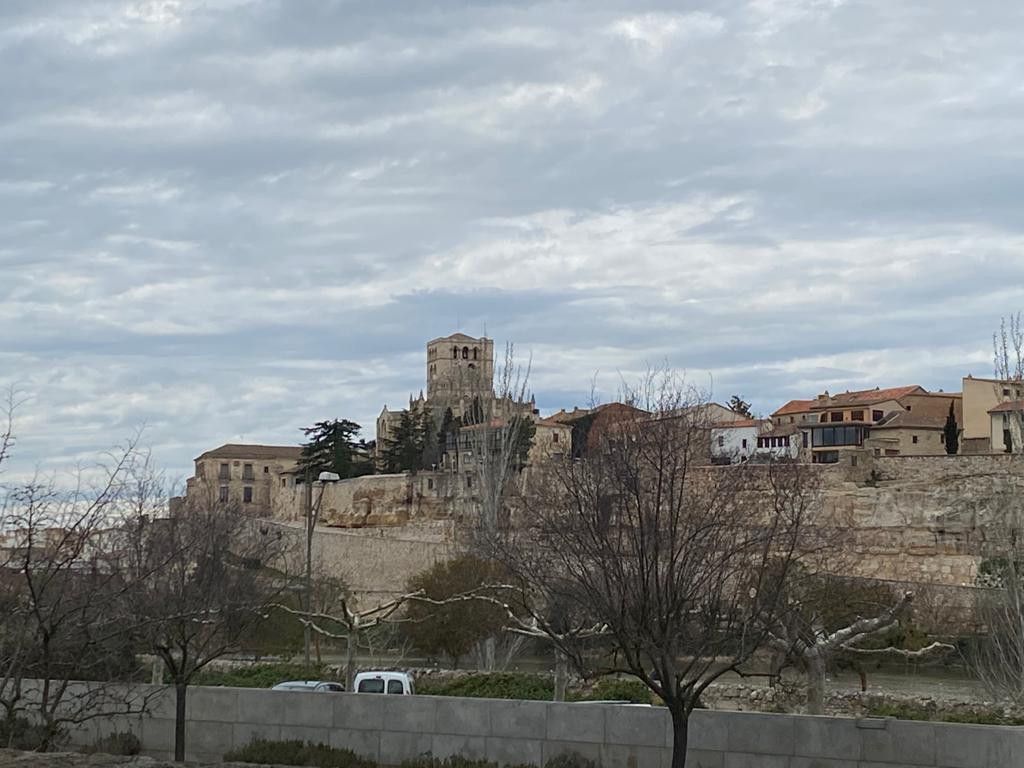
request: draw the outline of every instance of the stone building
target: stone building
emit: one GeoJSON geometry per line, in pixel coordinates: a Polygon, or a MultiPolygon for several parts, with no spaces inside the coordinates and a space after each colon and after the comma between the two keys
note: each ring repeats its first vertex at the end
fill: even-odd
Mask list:
{"type": "Polygon", "coordinates": [[[282,481],[284,475],[295,467],[301,455],[301,446],[248,445],[244,444],[225,444],[217,448],[203,453],[195,459],[195,474],[186,481],[186,496],[194,498],[204,493],[217,502],[235,504],[243,511],[259,517],[273,516],[275,510],[272,502],[273,492],[282,481]]]}
{"type": "MultiPolygon", "coordinates": [[[[418,415],[428,413],[439,429],[447,411],[462,424],[486,423],[494,419],[507,421],[521,415],[535,420],[538,415],[533,401],[519,402],[507,395],[497,396],[494,390],[494,344],[492,339],[485,337],[475,338],[462,333],[432,339],[426,345],[426,394],[421,390],[417,398],[410,397],[407,409],[393,410],[385,405],[376,421],[376,450],[379,458],[387,446],[404,414],[411,413],[418,415]]],[[[441,446],[438,466],[457,467],[457,462],[445,461],[445,446],[441,446]]]]}
{"type": "Polygon", "coordinates": [[[962,379],[963,405],[962,452],[970,454],[1005,452],[1012,431],[1010,421],[1012,415],[1024,410],[1024,385],[1023,381],[977,378],[970,375],[962,379]]]}

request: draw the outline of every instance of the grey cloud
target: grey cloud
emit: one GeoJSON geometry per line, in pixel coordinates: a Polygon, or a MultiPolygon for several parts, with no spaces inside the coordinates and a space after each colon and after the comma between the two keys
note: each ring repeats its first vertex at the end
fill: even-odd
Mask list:
{"type": "Polygon", "coordinates": [[[983,360],[997,316],[1024,303],[1019,206],[1023,10],[1002,2],[833,3],[816,0],[668,2],[360,2],[14,0],[0,4],[0,273],[0,384],[17,381],[32,390],[16,467],[58,466],[113,443],[144,421],[159,460],[180,473],[197,452],[226,439],[295,440],[299,426],[327,415],[349,416],[369,426],[384,402],[396,406],[422,385],[422,343],[459,325],[535,351],[534,388],[545,410],[585,402],[596,370],[604,393],[613,394],[618,378],[664,361],[715,381],[716,397],[741,392],[763,412],[828,385],[919,383],[948,389],[983,360]]]}

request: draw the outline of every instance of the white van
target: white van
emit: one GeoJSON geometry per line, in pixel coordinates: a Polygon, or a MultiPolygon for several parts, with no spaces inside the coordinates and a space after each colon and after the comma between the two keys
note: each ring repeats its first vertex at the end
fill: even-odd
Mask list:
{"type": "Polygon", "coordinates": [[[414,681],[411,675],[405,672],[385,671],[368,671],[357,673],[354,679],[354,692],[359,693],[368,693],[410,695],[415,693],[414,681]]]}

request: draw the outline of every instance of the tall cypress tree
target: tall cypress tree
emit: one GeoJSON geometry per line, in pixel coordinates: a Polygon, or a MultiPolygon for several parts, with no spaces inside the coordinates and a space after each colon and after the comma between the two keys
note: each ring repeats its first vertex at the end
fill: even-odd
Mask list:
{"type": "Polygon", "coordinates": [[[954,411],[954,403],[951,399],[947,418],[943,430],[946,454],[955,455],[958,451],[959,430],[954,411]]]}

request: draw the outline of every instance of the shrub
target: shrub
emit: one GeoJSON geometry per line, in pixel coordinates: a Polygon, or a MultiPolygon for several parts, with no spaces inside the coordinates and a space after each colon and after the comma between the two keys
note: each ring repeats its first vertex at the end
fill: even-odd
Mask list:
{"type": "Polygon", "coordinates": [[[609,678],[602,678],[594,685],[593,689],[582,696],[582,700],[598,700],[625,701],[648,704],[652,702],[652,693],[648,687],[639,680],[607,677],[609,678]]]}
{"type": "Polygon", "coordinates": [[[21,750],[30,751],[42,750],[52,739],[45,726],[33,723],[25,717],[15,717],[6,719],[0,719],[0,746],[21,750]]]}
{"type": "Polygon", "coordinates": [[[263,688],[268,688],[278,683],[288,680],[316,680],[333,679],[324,665],[308,666],[301,664],[274,663],[276,664],[256,664],[247,666],[221,669],[205,669],[194,678],[193,685],[263,688]]]}
{"type": "Polygon", "coordinates": [[[955,723],[998,725],[1024,725],[1024,717],[1007,715],[1000,711],[983,709],[965,710],[942,710],[934,705],[930,706],[905,703],[876,702],[869,705],[867,715],[874,717],[890,717],[907,720],[932,721],[955,723]]]}
{"type": "Polygon", "coordinates": [[[83,751],[87,753],[101,753],[125,756],[138,755],[141,750],[140,740],[131,731],[115,732],[100,738],[90,747],[86,747],[83,751]]]}
{"type": "Polygon", "coordinates": [[[348,749],[336,748],[320,743],[314,744],[296,740],[285,740],[281,741],[254,739],[249,745],[225,753],[223,757],[224,761],[302,766],[313,766],[317,768],[376,768],[376,763],[360,756],[348,749]]]}
{"type": "Polygon", "coordinates": [[[426,678],[417,681],[417,692],[421,694],[486,698],[538,700],[552,700],[554,692],[554,685],[551,676],[517,673],[494,673],[469,675],[443,680],[433,680],[426,678]]]}
{"type": "Polygon", "coordinates": [[[552,758],[546,763],[545,768],[597,768],[595,761],[586,758],[577,752],[572,751],[559,754],[552,758]]]}
{"type": "MultiPolygon", "coordinates": [[[[457,755],[441,760],[428,755],[424,755],[417,758],[403,761],[398,768],[499,768],[498,764],[484,759],[473,759],[457,755]]],[[[524,765],[520,766],[512,765],[507,765],[502,768],[535,768],[532,766],[524,765]]]]}

